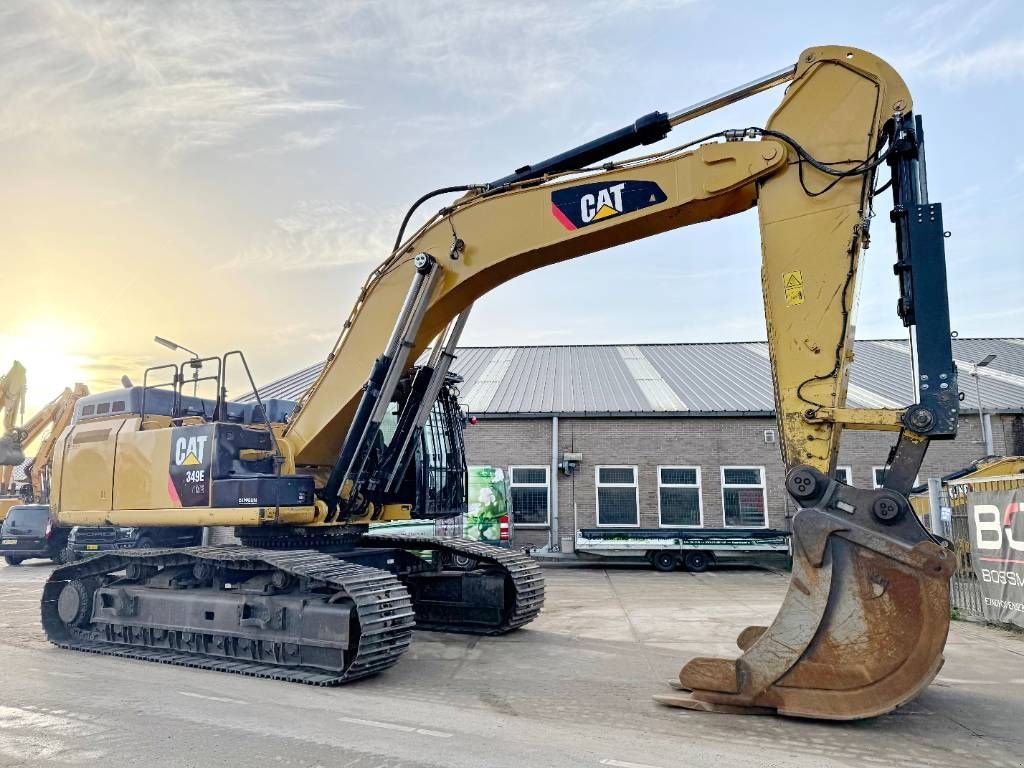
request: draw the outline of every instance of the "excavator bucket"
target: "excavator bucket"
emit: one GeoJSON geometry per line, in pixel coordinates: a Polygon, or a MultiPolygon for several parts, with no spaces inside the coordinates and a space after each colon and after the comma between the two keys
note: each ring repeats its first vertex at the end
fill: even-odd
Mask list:
{"type": "Polygon", "coordinates": [[[950,619],[949,580],[955,563],[951,552],[935,541],[918,520],[905,496],[886,490],[865,490],[828,482],[823,498],[797,514],[792,525],[792,577],[780,611],[770,627],[747,627],[736,641],[743,654],[737,659],[695,658],[684,666],[674,687],[687,693],[656,696],[665,705],[715,712],[782,715],[820,719],[853,720],[885,714],[914,698],[939,672],[950,619]]]}
{"type": "Polygon", "coordinates": [[[24,462],[25,457],[20,440],[18,440],[10,433],[0,437],[0,466],[17,466],[24,462]]]}

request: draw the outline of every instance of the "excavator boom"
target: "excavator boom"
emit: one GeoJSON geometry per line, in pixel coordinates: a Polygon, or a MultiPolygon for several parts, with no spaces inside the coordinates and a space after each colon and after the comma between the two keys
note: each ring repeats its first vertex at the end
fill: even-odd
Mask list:
{"type": "MultiPolygon", "coordinates": [[[[286,418],[272,402],[247,412],[226,401],[222,370],[231,354],[189,365],[217,364],[218,398],[211,402],[183,394],[184,363],[161,402],[154,384],[97,399],[63,438],[55,468],[54,508],[64,524],[225,524],[264,547],[290,541],[338,552],[340,532],[364,530],[371,521],[452,516],[465,508],[465,456],[450,364],[474,300],[524,272],[666,231],[758,208],[762,245],[761,280],[788,493],[801,508],[793,523],[793,579],[779,615],[770,627],[751,627],[739,637],[740,659],[692,659],[679,676],[684,694],[658,697],[663,703],[705,710],[851,719],[884,713],[913,697],[937,673],[947,630],[951,557],[919,524],[906,497],[930,441],[955,437],[958,413],[956,374],[950,348],[941,209],[927,200],[922,126],[905,83],[887,63],[859,49],[828,46],[805,50],[794,65],[672,114],[654,112],[611,134],[487,183],[447,187],[430,194],[465,192],[406,239],[401,230],[393,254],[370,275],[319,378],[286,418]],[[902,321],[916,333],[918,402],[902,411],[846,408],[857,276],[881,187],[892,187],[902,321]],[[675,126],[783,82],[789,84],[781,103],[764,127],[732,129],[642,157],[604,163],[619,152],[662,140],[675,126]],[[856,489],[831,479],[843,428],[888,430],[898,434],[883,489],[856,489]],[[127,469],[149,465],[153,472],[140,480],[127,469]],[[888,167],[892,180],[880,187],[875,179],[888,167]]],[[[175,559],[162,556],[108,558],[89,569],[56,571],[44,594],[43,621],[53,641],[71,648],[144,656],[156,648],[199,657],[262,653],[257,622],[212,632],[165,630],[175,597],[149,583],[197,585],[229,602],[217,585],[238,580],[238,562],[264,575],[251,578],[294,596],[295,561],[244,547],[230,556],[219,549],[175,559]],[[122,570],[133,584],[131,601],[115,581],[122,570]]],[[[391,560],[422,626],[448,626],[453,605],[430,586],[486,578],[499,596],[487,624],[496,632],[523,625],[538,612],[543,579],[526,563],[504,559],[485,547],[416,539],[416,548],[435,548],[440,569],[428,577],[404,554],[391,560]]],[[[325,616],[342,610],[345,584],[328,580],[300,598],[311,606],[327,588],[339,590],[325,616]]],[[[330,673],[343,682],[353,663],[341,647],[330,673]]],[[[482,605],[459,605],[461,621],[482,621],[482,605]]],[[[395,546],[392,537],[368,536],[361,546],[395,546]]],[[[302,666],[315,654],[298,644],[293,663],[302,666]]],[[[402,587],[381,581],[393,605],[402,587]]],[[[277,651],[253,658],[266,666],[277,651]]]]}

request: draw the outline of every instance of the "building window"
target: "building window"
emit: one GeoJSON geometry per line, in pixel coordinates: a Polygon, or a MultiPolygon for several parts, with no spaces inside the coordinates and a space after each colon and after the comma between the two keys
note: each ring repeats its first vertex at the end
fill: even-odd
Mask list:
{"type": "MultiPolygon", "coordinates": [[[[887,467],[883,466],[876,466],[872,468],[873,489],[882,488],[886,479],[887,467]]],[[[914,486],[917,486],[921,484],[919,475],[915,477],[914,486]]]]}
{"type": "Polygon", "coordinates": [[[513,523],[517,526],[547,526],[549,522],[549,468],[545,466],[512,466],[510,470],[510,491],[513,523]]]}
{"type": "Polygon", "coordinates": [[[700,474],[700,468],[695,466],[659,466],[659,518],[661,527],[699,527],[703,525],[700,474]]]}
{"type": "Polygon", "coordinates": [[[852,467],[848,466],[837,466],[834,475],[835,480],[850,486],[853,486],[852,473],[852,467]]]}
{"type": "Polygon", "coordinates": [[[638,503],[637,466],[597,466],[596,470],[597,526],[639,526],[638,503]]]}
{"type": "Polygon", "coordinates": [[[722,483],[722,496],[724,515],[724,523],[726,527],[744,527],[763,528],[767,527],[765,476],[764,467],[721,467],[722,483]]]}

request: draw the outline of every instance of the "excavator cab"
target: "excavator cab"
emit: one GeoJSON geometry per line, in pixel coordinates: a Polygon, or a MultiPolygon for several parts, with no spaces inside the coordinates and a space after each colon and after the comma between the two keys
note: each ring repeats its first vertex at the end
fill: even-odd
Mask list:
{"type": "Polygon", "coordinates": [[[420,432],[416,455],[415,481],[417,489],[413,517],[436,519],[452,517],[465,514],[468,508],[467,469],[463,431],[465,416],[457,401],[457,394],[452,386],[444,386],[432,408],[427,422],[420,432]]]}

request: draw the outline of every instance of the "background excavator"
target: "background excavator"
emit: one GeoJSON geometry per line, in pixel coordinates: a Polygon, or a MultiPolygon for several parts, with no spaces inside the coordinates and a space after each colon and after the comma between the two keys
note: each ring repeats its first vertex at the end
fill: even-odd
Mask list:
{"type": "Polygon", "coordinates": [[[22,503],[47,503],[49,495],[49,475],[53,451],[64,430],[71,422],[76,402],[90,393],[84,384],[76,383],[73,388],[68,388],[21,425],[15,427],[14,410],[23,411],[26,386],[26,371],[16,360],[9,373],[0,382],[0,402],[3,406],[5,432],[0,438],[0,521],[4,520],[10,508],[22,503]],[[25,449],[44,434],[49,429],[38,445],[35,455],[25,470],[28,482],[14,483],[14,469],[25,463],[25,449]]]}
{"type": "Polygon", "coordinates": [[[27,390],[27,377],[25,368],[20,362],[15,360],[7,374],[0,377],[0,414],[2,414],[3,434],[0,438],[0,473],[4,472],[7,467],[20,465],[25,458],[18,445],[14,444],[14,433],[16,425],[24,419],[25,398],[27,390]]]}
{"type": "Polygon", "coordinates": [[[540,611],[544,582],[536,566],[524,556],[457,539],[386,536],[367,531],[373,521],[450,517],[466,508],[466,474],[457,386],[450,364],[473,302],[491,289],[527,271],[683,226],[758,208],[762,245],[762,283],[787,490],[801,509],[794,519],[791,587],[772,626],[747,628],[739,637],[740,659],[692,659],[680,672],[679,693],[657,697],[663,703],[707,710],[854,720],[886,712],[916,696],[940,668],[949,618],[950,553],[920,525],[906,498],[930,441],[955,437],[958,418],[957,378],[951,354],[941,206],[928,202],[922,124],[905,83],[886,62],[855,48],[829,46],[806,49],[796,64],[673,114],[654,112],[611,134],[489,183],[442,188],[420,198],[402,224],[393,253],[368,278],[320,377],[297,404],[271,400],[243,406],[228,400],[225,375],[230,363],[250,377],[241,352],[147,370],[143,386],[84,398],[54,457],[53,508],[64,525],[234,525],[242,545],[103,555],[55,570],[44,589],[41,620],[51,642],[66,648],[318,684],[342,683],[391,667],[410,641],[412,627],[497,634],[524,625],[540,611]],[[919,402],[901,411],[845,407],[857,274],[879,194],[891,187],[902,322],[914,332],[919,402]],[[620,152],[661,140],[677,125],[784,82],[786,93],[765,127],[731,129],[642,157],[610,162],[620,152]],[[843,428],[887,430],[898,434],[881,490],[850,487],[831,479],[843,428]],[[405,228],[416,207],[437,194],[464,192],[406,239],[405,228]],[[215,390],[209,399],[194,395],[202,381],[215,390]]]}

